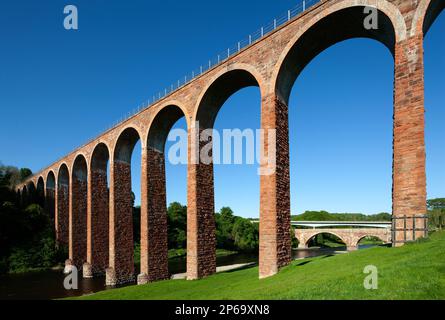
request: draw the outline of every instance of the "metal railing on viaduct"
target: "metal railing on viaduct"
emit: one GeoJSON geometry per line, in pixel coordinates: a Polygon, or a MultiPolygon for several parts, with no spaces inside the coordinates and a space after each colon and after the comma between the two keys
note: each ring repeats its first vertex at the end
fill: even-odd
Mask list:
{"type": "MultiPolygon", "coordinates": [[[[311,60],[327,48],[341,41],[358,37],[374,39],[388,48],[394,58],[393,216],[397,218],[404,216],[408,219],[395,219],[393,241],[398,245],[425,235],[413,226],[414,216],[426,214],[426,186],[425,167],[423,38],[436,17],[445,8],[445,0],[324,0],[301,2],[300,7],[307,10],[291,10],[284,19],[278,19],[236,46],[194,73],[150,102],[150,106],[125,119],[91,141],[44,169],[15,189],[24,203],[34,194],[43,197],[48,208],[54,214],[57,242],[69,246],[69,259],[66,264],[82,268],[85,278],[105,273],[107,284],[125,283],[134,279],[131,185],[131,156],[136,143],[141,140],[141,269],[137,282],[144,283],[168,278],[167,229],[165,176],[165,141],[174,123],[184,116],[189,130],[189,159],[192,145],[203,146],[193,133],[195,124],[199,122],[200,130],[212,128],[217,114],[225,101],[237,91],[248,86],[257,86],[261,94],[261,128],[267,132],[262,141],[264,154],[272,153],[276,159],[276,169],[270,174],[260,176],[260,227],[259,278],[271,276],[291,261],[288,103],[291,90],[300,73],[311,60]],[[374,12],[378,18],[378,28],[371,28],[363,21],[374,12]],[[276,141],[274,145],[267,144],[269,128],[275,131],[276,141]]],[[[189,162],[187,180],[187,279],[197,279],[216,272],[213,165],[189,162]]]]}

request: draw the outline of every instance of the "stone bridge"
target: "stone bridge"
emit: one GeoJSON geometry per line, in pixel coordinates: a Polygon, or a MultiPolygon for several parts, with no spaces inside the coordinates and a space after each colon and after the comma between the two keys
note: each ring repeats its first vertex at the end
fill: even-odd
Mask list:
{"type": "Polygon", "coordinates": [[[385,243],[391,243],[391,229],[385,228],[351,228],[347,229],[295,229],[295,236],[299,242],[299,248],[308,248],[308,243],[311,239],[320,234],[331,234],[336,236],[344,242],[346,246],[348,251],[352,251],[358,249],[358,243],[364,238],[370,236],[377,237],[385,243]]]}
{"type": "MultiPolygon", "coordinates": [[[[300,73],[319,53],[341,41],[361,37],[370,38],[387,47],[394,57],[394,89],[393,180],[393,217],[412,216],[426,213],[425,147],[424,138],[424,81],[423,42],[424,36],[445,5],[445,0],[322,0],[273,30],[188,83],[45,168],[15,189],[26,204],[36,194],[54,216],[57,241],[69,245],[68,265],[73,264],[82,269],[86,277],[106,272],[106,284],[122,283],[134,279],[131,185],[131,157],[135,143],[142,141],[141,213],[141,270],[138,283],[168,278],[167,230],[164,141],[176,120],[185,117],[189,132],[189,159],[193,159],[192,146],[202,146],[204,142],[198,140],[196,122],[200,125],[199,131],[212,128],[218,112],[226,100],[237,91],[248,86],[258,87],[261,94],[261,129],[276,129],[276,143],[270,144],[268,133],[261,141],[266,155],[270,151],[276,158],[276,169],[272,174],[260,176],[260,229],[259,278],[271,276],[291,261],[288,103],[291,90],[300,73]],[[379,22],[378,29],[364,28],[365,7],[377,8],[379,22]]],[[[213,165],[189,161],[187,183],[187,271],[188,279],[196,279],[213,274],[216,270],[213,165]]],[[[405,239],[399,230],[412,228],[399,223],[394,242],[400,245],[405,239]]],[[[414,232],[414,238],[424,234],[414,232]]],[[[363,57],[364,61],[374,57],[363,57]]]]}

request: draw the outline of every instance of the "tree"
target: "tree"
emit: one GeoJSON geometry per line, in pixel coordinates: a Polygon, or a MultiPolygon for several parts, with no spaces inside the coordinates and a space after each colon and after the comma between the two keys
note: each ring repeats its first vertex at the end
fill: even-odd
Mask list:
{"type": "Polygon", "coordinates": [[[437,199],[433,199],[427,200],[427,206],[428,210],[443,209],[445,209],[445,198],[435,198],[437,199]]]}
{"type": "Polygon", "coordinates": [[[19,170],[17,167],[11,166],[6,166],[0,163],[0,186],[12,188],[22,182],[27,178],[32,175],[32,171],[31,170],[27,168],[23,168],[19,170]]]}
{"type": "Polygon", "coordinates": [[[300,215],[293,216],[290,218],[294,221],[391,221],[391,214],[387,213],[381,213],[373,215],[366,215],[359,213],[330,213],[326,211],[307,211],[300,215]]]}
{"type": "Polygon", "coordinates": [[[233,226],[235,221],[235,217],[231,208],[227,207],[222,207],[220,212],[215,214],[216,232],[217,248],[224,249],[228,249],[230,250],[235,249],[234,239],[232,233],[233,226]]]}
{"type": "Polygon", "coordinates": [[[20,171],[21,182],[22,182],[28,178],[28,177],[32,176],[33,173],[32,172],[29,168],[21,168],[20,171]]]}
{"type": "Polygon", "coordinates": [[[438,229],[442,229],[445,223],[445,198],[435,198],[437,199],[433,199],[427,200],[428,215],[429,223],[430,227],[438,229]]]}
{"type": "Polygon", "coordinates": [[[178,248],[186,248],[187,242],[186,232],[187,228],[187,206],[182,206],[179,202],[174,202],[169,205],[167,212],[168,216],[168,245],[169,249],[178,248]]]}
{"type": "Polygon", "coordinates": [[[259,225],[253,223],[248,220],[243,218],[237,217],[234,224],[232,234],[234,239],[234,243],[236,247],[239,251],[249,252],[253,252],[258,250],[259,244],[259,225]]]}

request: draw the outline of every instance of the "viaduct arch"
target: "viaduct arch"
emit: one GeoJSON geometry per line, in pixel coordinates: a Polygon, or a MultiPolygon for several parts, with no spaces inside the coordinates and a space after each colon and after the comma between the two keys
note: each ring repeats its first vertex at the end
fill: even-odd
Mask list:
{"type": "MultiPolygon", "coordinates": [[[[108,285],[132,281],[134,277],[131,213],[131,182],[130,161],[135,143],[140,140],[142,145],[141,210],[141,273],[138,278],[140,283],[164,279],[169,275],[166,265],[165,178],[165,138],[175,121],[181,117],[186,117],[188,128],[188,156],[187,271],[189,280],[200,278],[215,273],[213,165],[192,162],[195,152],[191,145],[199,143],[194,135],[195,120],[200,122],[200,129],[211,128],[220,107],[229,96],[246,86],[258,86],[261,92],[261,129],[276,129],[276,145],[270,146],[267,134],[262,141],[264,153],[273,152],[276,157],[276,168],[274,172],[260,177],[260,279],[273,275],[291,260],[289,164],[288,99],[293,85],[301,71],[316,55],[337,42],[356,37],[366,37],[379,41],[391,51],[394,57],[393,213],[395,224],[394,246],[424,236],[422,232],[408,232],[413,238],[405,239],[402,231],[413,227],[408,224],[404,226],[398,218],[404,216],[411,217],[426,214],[426,194],[424,120],[423,36],[444,7],[445,0],[322,0],[275,30],[154,104],[119,124],[41,171],[17,187],[24,201],[34,194],[40,176],[47,177],[52,171],[55,179],[55,225],[58,242],[68,244],[70,249],[70,262],[85,269],[85,276],[106,272],[108,285]],[[364,29],[364,10],[367,6],[377,8],[380,24],[377,30],[364,29]],[[104,186],[107,178],[109,186],[104,186]]],[[[51,188],[47,180],[46,189],[51,188]]]]}

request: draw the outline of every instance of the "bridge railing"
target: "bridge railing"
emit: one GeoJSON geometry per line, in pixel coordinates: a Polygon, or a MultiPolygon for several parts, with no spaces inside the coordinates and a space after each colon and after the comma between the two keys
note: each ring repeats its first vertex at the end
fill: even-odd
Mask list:
{"type": "MultiPolygon", "coordinates": [[[[174,92],[180,89],[198,77],[226,61],[241,51],[257,42],[297,16],[323,0],[300,0],[300,3],[285,13],[238,42],[207,61],[199,67],[164,89],[155,94],[145,101],[136,107],[133,111],[129,112],[114,122],[97,136],[100,136],[113,129],[123,122],[145,110],[174,92]]],[[[75,150],[82,148],[96,139],[96,137],[90,139],[75,150]]],[[[64,156],[54,162],[58,162],[66,156],[64,156]]],[[[44,169],[42,169],[36,172],[40,172],[44,169]]]]}

